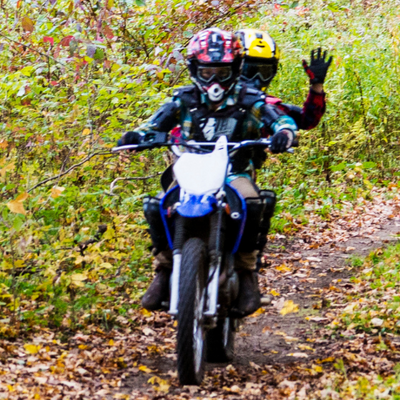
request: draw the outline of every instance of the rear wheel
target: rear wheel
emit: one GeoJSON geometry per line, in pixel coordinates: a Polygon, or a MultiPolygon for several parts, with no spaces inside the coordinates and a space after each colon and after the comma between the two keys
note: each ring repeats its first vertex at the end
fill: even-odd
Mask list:
{"type": "Polygon", "coordinates": [[[206,246],[202,240],[198,238],[191,238],[183,245],[179,286],[178,321],[177,343],[178,363],[178,372],[179,380],[182,385],[200,385],[204,375],[205,351],[205,333],[203,321],[203,314],[205,303],[205,292],[207,257],[207,251],[206,246]]]}
{"type": "Polygon", "coordinates": [[[207,356],[207,361],[216,363],[221,362],[228,362],[232,360],[234,355],[234,347],[235,333],[234,320],[228,317],[218,320],[217,326],[213,329],[207,332],[206,340],[207,356]]]}

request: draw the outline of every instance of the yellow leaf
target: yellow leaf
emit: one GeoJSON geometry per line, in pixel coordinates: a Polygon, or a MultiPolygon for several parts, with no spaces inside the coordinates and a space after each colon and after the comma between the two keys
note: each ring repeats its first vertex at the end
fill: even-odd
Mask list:
{"type": "Polygon", "coordinates": [[[260,308],[248,317],[252,318],[250,317],[256,317],[264,313],[265,313],[265,309],[264,308],[260,308]]]}
{"type": "Polygon", "coordinates": [[[274,289],[273,289],[269,292],[274,296],[280,296],[280,293],[278,292],[274,289]]]}
{"type": "Polygon", "coordinates": [[[147,373],[151,373],[154,371],[152,370],[147,367],[143,365],[141,365],[137,368],[141,371],[147,373]]]}
{"type": "Polygon", "coordinates": [[[78,349],[84,350],[89,346],[82,344],[81,343],[78,347],[80,348],[78,349]]]}
{"type": "Polygon", "coordinates": [[[112,346],[114,346],[114,340],[112,339],[109,340],[109,345],[112,346]]]}
{"type": "Polygon", "coordinates": [[[100,263],[100,267],[108,269],[113,268],[112,264],[108,263],[109,262],[105,262],[101,264],[100,263]]]}
{"type": "Polygon", "coordinates": [[[307,345],[300,344],[299,343],[298,348],[302,350],[307,350],[314,351],[316,350],[311,347],[307,345]]]}
{"type": "Polygon", "coordinates": [[[320,360],[315,361],[320,364],[323,363],[332,362],[336,359],[333,357],[330,357],[320,360]]]}
{"type": "Polygon", "coordinates": [[[53,187],[51,193],[51,197],[55,199],[59,197],[65,189],[64,187],[53,187]]]}
{"type": "Polygon", "coordinates": [[[103,238],[107,240],[111,239],[115,237],[115,230],[113,228],[109,227],[108,227],[107,231],[104,233],[103,238]]]}
{"type": "Polygon", "coordinates": [[[28,192],[27,194],[26,192],[21,194],[14,200],[17,201],[22,202],[27,199],[29,195],[28,196],[28,192]]]}
{"type": "Polygon", "coordinates": [[[280,311],[280,314],[284,316],[285,315],[291,313],[297,312],[299,311],[299,307],[297,303],[296,305],[292,300],[286,300],[283,307],[280,311]]]}
{"type": "Polygon", "coordinates": [[[84,135],[85,136],[90,134],[91,133],[90,129],[86,128],[85,128],[82,133],[82,135],[84,135]]]}
{"type": "Polygon", "coordinates": [[[3,177],[4,177],[7,171],[13,170],[15,166],[14,162],[11,163],[4,167],[0,170],[0,176],[3,177]]]}
{"type": "Polygon", "coordinates": [[[314,365],[313,368],[316,372],[323,372],[323,368],[320,366],[314,365]]]}
{"type": "Polygon", "coordinates": [[[143,316],[147,318],[152,316],[152,312],[149,311],[143,308],[140,311],[143,316]]]}
{"type": "Polygon", "coordinates": [[[29,17],[25,16],[24,16],[21,23],[24,31],[27,32],[33,32],[34,28],[34,24],[32,20],[29,17]]]}
{"type": "Polygon", "coordinates": [[[85,274],[79,273],[77,273],[70,276],[71,280],[71,283],[78,287],[80,287],[84,286],[83,281],[87,279],[87,277],[85,274]]]}
{"type": "Polygon", "coordinates": [[[0,141],[0,148],[3,149],[7,148],[8,144],[5,140],[1,140],[3,141],[0,141]]]}
{"type": "Polygon", "coordinates": [[[30,354],[35,354],[39,352],[40,347],[32,344],[25,344],[24,347],[26,352],[30,354]]]}
{"type": "Polygon", "coordinates": [[[284,264],[281,265],[275,268],[277,271],[284,272],[289,272],[291,271],[290,268],[289,268],[284,264]]]}
{"type": "Polygon", "coordinates": [[[155,390],[160,392],[167,393],[169,390],[170,385],[169,385],[167,381],[164,380],[159,377],[155,376],[152,376],[147,382],[153,385],[160,385],[153,388],[155,389],[155,390]]]}
{"type": "Polygon", "coordinates": [[[23,206],[23,203],[16,200],[14,200],[7,203],[7,207],[9,208],[11,212],[26,215],[26,211],[23,206]]]}

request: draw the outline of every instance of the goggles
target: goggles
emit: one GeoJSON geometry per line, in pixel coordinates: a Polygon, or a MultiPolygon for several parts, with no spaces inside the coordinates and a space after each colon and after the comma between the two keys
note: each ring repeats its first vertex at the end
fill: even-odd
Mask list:
{"type": "Polygon", "coordinates": [[[229,80],[232,76],[232,68],[229,66],[214,67],[206,66],[199,66],[198,68],[197,75],[199,79],[207,83],[211,82],[215,79],[221,83],[229,80]]]}
{"type": "Polygon", "coordinates": [[[258,77],[261,81],[266,81],[271,80],[274,76],[276,72],[276,68],[274,65],[256,64],[246,63],[243,65],[242,76],[250,80],[254,79],[258,77]]]}

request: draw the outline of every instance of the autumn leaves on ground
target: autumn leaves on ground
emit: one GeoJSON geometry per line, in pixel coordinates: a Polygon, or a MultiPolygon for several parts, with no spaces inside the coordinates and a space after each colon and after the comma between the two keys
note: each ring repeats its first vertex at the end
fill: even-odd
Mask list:
{"type": "Polygon", "coordinates": [[[294,237],[277,234],[271,238],[265,258],[266,266],[259,272],[264,305],[255,314],[244,320],[237,334],[235,358],[230,365],[209,365],[202,386],[180,387],[176,376],[175,333],[174,324],[165,312],[151,313],[141,309],[130,311],[129,320],[121,317],[119,322],[124,328],[107,330],[93,323],[81,331],[68,333],[63,330],[41,329],[0,341],[0,394],[5,399],[53,399],[70,398],[93,399],[192,399],[200,398],[253,399],[354,399],[397,398],[400,394],[398,379],[400,356],[400,342],[397,338],[400,298],[397,294],[400,280],[400,247],[395,245],[400,228],[398,188],[376,194],[373,201],[359,200],[356,206],[347,208],[325,219],[311,214],[308,225],[302,227],[294,237]]]}

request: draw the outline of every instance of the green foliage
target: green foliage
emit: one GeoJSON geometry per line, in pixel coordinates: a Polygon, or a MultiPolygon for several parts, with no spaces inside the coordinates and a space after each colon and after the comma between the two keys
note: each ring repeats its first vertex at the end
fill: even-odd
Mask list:
{"type": "Polygon", "coordinates": [[[375,2],[353,1],[351,7],[347,1],[293,1],[270,4],[260,0],[197,2],[177,0],[148,1],[108,0],[104,2],[61,0],[46,2],[4,2],[0,22],[0,239],[2,249],[0,260],[0,334],[12,334],[8,321],[33,329],[37,324],[73,328],[97,321],[108,327],[121,323],[121,315],[129,315],[129,309],[138,306],[138,300],[149,280],[150,262],[149,242],[140,202],[146,193],[156,194],[159,189],[158,174],[172,161],[167,153],[160,151],[135,155],[129,160],[108,153],[120,134],[147,119],[169,95],[172,88],[189,82],[184,60],[185,47],[195,31],[214,25],[233,30],[243,27],[259,27],[270,32],[283,51],[279,72],[270,91],[288,103],[301,105],[307,94],[307,80],[301,66],[301,58],[308,58],[311,49],[320,46],[329,50],[335,57],[326,85],[328,111],[319,127],[301,134],[301,145],[296,154],[270,158],[259,175],[259,184],[278,191],[279,201],[273,229],[289,233],[308,221],[308,213],[315,212],[326,218],[344,202],[354,202],[360,195],[367,199],[373,186],[397,187],[391,182],[393,175],[399,174],[397,128],[399,117],[398,53],[399,43],[396,2],[375,2]],[[109,185],[115,178],[131,176],[148,179],[117,182],[113,197],[109,192],[109,185]]]}
{"type": "Polygon", "coordinates": [[[389,246],[386,250],[378,249],[374,251],[364,260],[357,258],[353,259],[352,264],[357,267],[362,267],[361,271],[356,277],[352,278],[352,283],[358,287],[351,293],[359,293],[355,296],[348,296],[348,305],[344,310],[342,317],[343,322],[351,329],[357,329],[375,333],[388,331],[399,332],[400,304],[400,296],[398,296],[400,281],[400,244],[389,246]]]}

